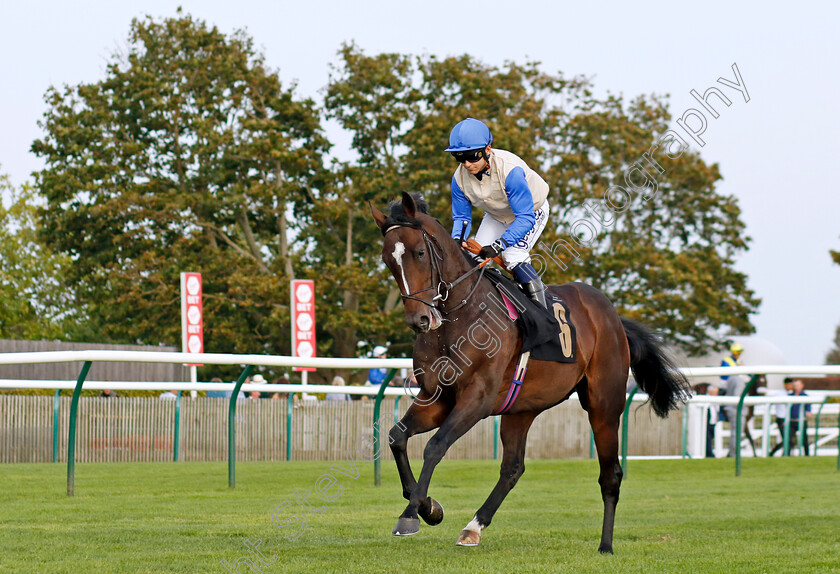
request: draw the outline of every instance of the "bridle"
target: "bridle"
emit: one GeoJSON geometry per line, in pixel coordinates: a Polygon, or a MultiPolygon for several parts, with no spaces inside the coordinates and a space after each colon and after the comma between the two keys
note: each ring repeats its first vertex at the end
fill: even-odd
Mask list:
{"type": "Polygon", "coordinates": [[[451,314],[466,305],[479,286],[485,271],[486,266],[474,267],[451,282],[444,281],[440,263],[444,260],[441,247],[436,238],[432,236],[421,226],[394,224],[385,231],[383,235],[395,229],[404,228],[417,229],[422,232],[429,256],[431,266],[430,277],[430,286],[404,295],[400,288],[402,300],[412,300],[417,301],[431,308],[435,309],[443,315],[451,314]],[[475,284],[469,293],[454,308],[444,309],[441,305],[448,300],[451,290],[477,271],[480,272],[475,284]],[[436,290],[436,295],[429,301],[417,296],[422,293],[436,290]]]}

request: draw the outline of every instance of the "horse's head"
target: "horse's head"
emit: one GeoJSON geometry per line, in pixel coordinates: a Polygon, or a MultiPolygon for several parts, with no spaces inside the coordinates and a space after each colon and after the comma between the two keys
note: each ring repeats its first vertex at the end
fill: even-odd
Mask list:
{"type": "Polygon", "coordinates": [[[439,223],[426,213],[426,205],[421,198],[404,192],[401,201],[392,203],[387,216],[371,205],[372,214],[384,237],[382,258],[397,282],[404,303],[406,322],[416,333],[423,333],[439,328],[443,320],[437,305],[443,296],[444,284],[442,274],[446,244],[453,242],[439,223]]]}

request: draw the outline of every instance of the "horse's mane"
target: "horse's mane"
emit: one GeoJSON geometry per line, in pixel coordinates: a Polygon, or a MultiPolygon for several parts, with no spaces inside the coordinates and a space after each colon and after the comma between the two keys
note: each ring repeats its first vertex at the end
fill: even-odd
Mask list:
{"type": "MultiPolygon", "coordinates": [[[[395,200],[390,203],[388,207],[388,214],[381,229],[383,234],[389,229],[394,226],[405,226],[417,229],[422,228],[422,222],[417,218],[410,217],[406,212],[401,201],[395,200]]],[[[428,205],[420,192],[409,193],[414,200],[416,207],[416,212],[428,215],[428,205]]],[[[471,256],[465,251],[461,251],[465,259],[472,268],[478,264],[477,260],[471,256]]]]}
{"type": "MultiPolygon", "coordinates": [[[[405,226],[420,229],[423,223],[416,217],[412,218],[406,213],[401,201],[392,201],[388,207],[388,215],[381,229],[383,234],[389,229],[394,226],[405,226]]],[[[428,205],[420,192],[415,192],[410,194],[416,204],[416,213],[428,214],[428,205]]]]}

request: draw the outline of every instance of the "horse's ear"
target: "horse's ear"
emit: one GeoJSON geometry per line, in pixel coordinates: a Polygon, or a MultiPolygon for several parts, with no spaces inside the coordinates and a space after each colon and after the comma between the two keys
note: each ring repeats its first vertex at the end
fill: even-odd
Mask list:
{"type": "Polygon", "coordinates": [[[416,204],[413,198],[410,194],[406,192],[402,192],[402,204],[405,211],[408,217],[413,218],[416,216],[416,211],[417,209],[416,204]]]}
{"type": "Polygon", "coordinates": [[[382,230],[386,217],[380,210],[373,206],[372,202],[369,201],[369,206],[373,217],[378,227],[382,230]]]}

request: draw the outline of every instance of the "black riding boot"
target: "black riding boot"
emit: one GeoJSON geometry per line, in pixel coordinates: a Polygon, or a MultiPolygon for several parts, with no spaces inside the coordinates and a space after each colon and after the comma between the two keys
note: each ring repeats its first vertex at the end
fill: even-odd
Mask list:
{"type": "Polygon", "coordinates": [[[529,281],[524,284],[530,297],[535,301],[539,303],[543,308],[547,308],[545,290],[545,286],[538,276],[530,281],[529,281]]]}

